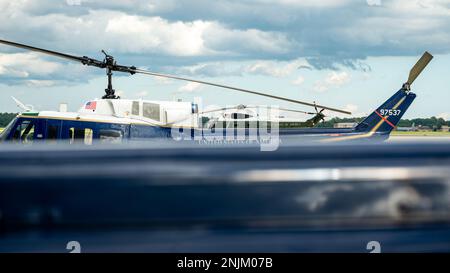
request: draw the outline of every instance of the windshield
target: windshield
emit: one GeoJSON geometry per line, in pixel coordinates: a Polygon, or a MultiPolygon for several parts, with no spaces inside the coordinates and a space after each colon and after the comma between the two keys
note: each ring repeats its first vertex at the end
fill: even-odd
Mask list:
{"type": "Polygon", "coordinates": [[[5,140],[9,134],[9,133],[11,130],[11,129],[15,123],[17,119],[17,117],[15,118],[6,126],[2,132],[0,132],[0,141],[5,140]]]}

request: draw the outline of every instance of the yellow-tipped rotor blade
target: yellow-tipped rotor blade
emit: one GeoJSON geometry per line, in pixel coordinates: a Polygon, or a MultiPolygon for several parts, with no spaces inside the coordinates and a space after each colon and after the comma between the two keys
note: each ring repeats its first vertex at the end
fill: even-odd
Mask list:
{"type": "Polygon", "coordinates": [[[414,82],[414,81],[421,73],[428,64],[433,58],[433,57],[430,53],[426,51],[410,71],[407,83],[410,85],[414,82]]]}

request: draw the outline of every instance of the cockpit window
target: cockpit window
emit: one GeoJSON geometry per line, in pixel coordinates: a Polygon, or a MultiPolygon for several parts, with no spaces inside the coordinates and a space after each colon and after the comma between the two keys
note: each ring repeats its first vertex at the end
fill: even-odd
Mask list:
{"type": "Polygon", "coordinates": [[[0,131],[0,140],[6,140],[6,139],[8,136],[12,128],[17,120],[17,118],[14,118],[4,129],[1,133],[0,131]]]}
{"type": "Polygon", "coordinates": [[[160,121],[160,106],[159,104],[149,103],[143,103],[143,116],[147,118],[154,119],[152,120],[160,121]]]}
{"type": "Polygon", "coordinates": [[[34,131],[35,125],[33,120],[22,120],[15,126],[15,130],[13,131],[12,140],[13,142],[26,143],[30,143],[33,141],[34,131]]]}
{"type": "Polygon", "coordinates": [[[32,142],[34,134],[34,128],[35,130],[34,122],[29,122],[29,123],[24,129],[21,134],[20,140],[25,143],[30,142],[32,142]]]}

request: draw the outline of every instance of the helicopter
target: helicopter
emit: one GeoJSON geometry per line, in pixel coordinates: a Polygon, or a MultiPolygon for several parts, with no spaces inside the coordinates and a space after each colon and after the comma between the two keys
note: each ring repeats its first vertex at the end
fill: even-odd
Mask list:
{"type": "MultiPolygon", "coordinates": [[[[99,60],[84,56],[77,56],[0,39],[0,44],[6,45],[37,52],[57,57],[106,70],[107,84],[103,98],[87,101],[77,112],[37,111],[22,103],[16,103],[23,106],[23,111],[14,119],[7,126],[0,135],[0,140],[24,143],[32,142],[36,140],[55,141],[61,140],[69,143],[82,142],[89,145],[95,140],[104,140],[116,142],[127,140],[157,138],[173,138],[181,132],[185,138],[194,135],[206,136],[212,134],[225,136],[230,133],[230,129],[216,124],[205,126],[199,120],[208,111],[200,111],[197,103],[190,102],[122,99],[116,95],[112,85],[113,72],[122,72],[132,75],[137,74],[192,82],[265,97],[277,100],[313,107],[316,111],[312,112],[288,109],[277,109],[304,113],[315,116],[304,123],[305,128],[279,128],[278,132],[280,136],[289,135],[299,137],[305,136],[333,141],[356,139],[386,139],[416,97],[411,91],[411,85],[428,64],[434,56],[426,51],[410,71],[408,79],[396,93],[353,128],[311,128],[324,119],[324,110],[348,114],[352,114],[348,111],[317,104],[236,87],[210,82],[182,77],[175,75],[158,73],[132,66],[118,65],[114,57],[102,50],[105,59],[99,60]]],[[[235,120],[256,119],[252,115],[235,112],[227,117],[235,120]]],[[[231,134],[235,134],[237,129],[243,130],[246,136],[250,128],[233,128],[231,134]]],[[[240,110],[248,109],[243,105],[239,105],[233,108],[240,110]]],[[[230,110],[222,108],[215,110],[219,111],[230,110]]],[[[262,121],[256,117],[257,122],[262,121]]]]}
{"type": "Polygon", "coordinates": [[[271,119],[277,119],[281,123],[286,123],[293,122],[296,124],[296,128],[308,128],[313,127],[321,121],[324,122],[326,116],[322,113],[324,109],[319,110],[315,107],[316,112],[310,112],[285,108],[278,108],[279,111],[275,117],[266,117],[266,121],[260,114],[258,110],[262,108],[269,108],[266,106],[252,106],[240,104],[236,106],[214,109],[201,112],[200,114],[204,114],[220,112],[219,117],[207,117],[207,122],[206,127],[210,129],[215,128],[218,123],[223,123],[220,125],[224,128],[236,128],[243,127],[248,128],[251,126],[258,126],[258,122],[270,122],[271,119]],[[287,118],[279,112],[287,112],[300,113],[310,115],[314,115],[313,117],[303,122],[300,122],[296,119],[294,120],[287,118]]]}

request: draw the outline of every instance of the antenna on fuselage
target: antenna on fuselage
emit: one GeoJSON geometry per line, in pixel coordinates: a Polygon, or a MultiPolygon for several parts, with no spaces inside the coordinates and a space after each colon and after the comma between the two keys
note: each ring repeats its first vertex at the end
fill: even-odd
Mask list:
{"type": "Polygon", "coordinates": [[[11,97],[19,108],[20,108],[26,112],[34,111],[33,110],[33,106],[31,105],[26,105],[17,99],[13,96],[11,96],[11,97]]]}

